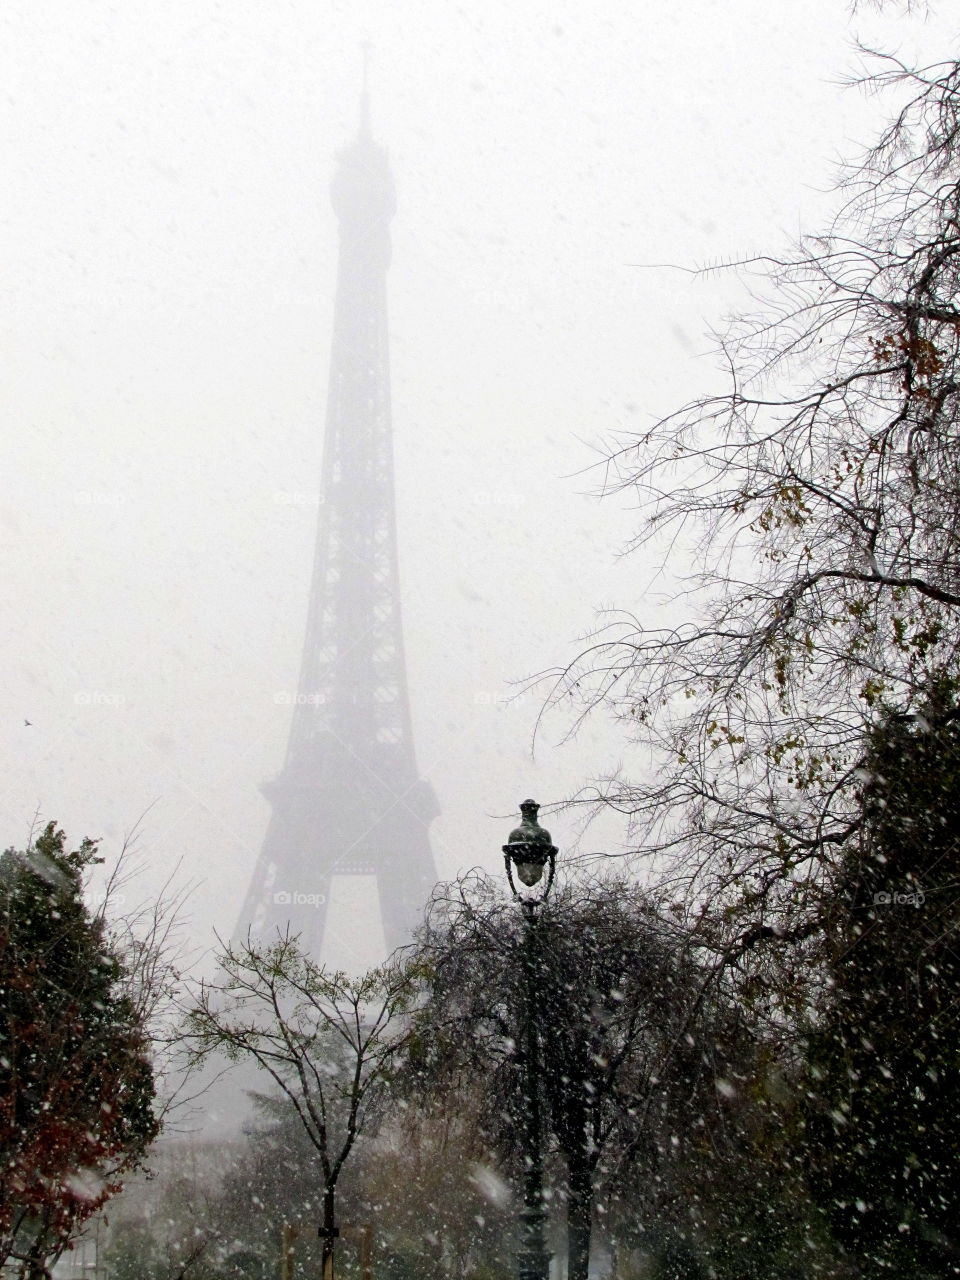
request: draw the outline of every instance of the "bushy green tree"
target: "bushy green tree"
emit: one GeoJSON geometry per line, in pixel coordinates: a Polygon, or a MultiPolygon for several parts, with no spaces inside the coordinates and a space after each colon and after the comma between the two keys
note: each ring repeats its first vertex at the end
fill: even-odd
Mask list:
{"type": "Polygon", "coordinates": [[[154,1079],[143,1018],[125,991],[124,963],[110,945],[102,918],[93,917],[82,899],[83,875],[97,859],[95,843],[86,839],[76,851],[67,849],[64,833],[51,823],[25,853],[8,849],[0,858],[0,1260],[20,1259],[30,1275],[43,1275],[48,1260],[58,1257],[84,1222],[117,1191],[125,1173],[137,1166],[159,1129],[154,1110],[154,1079]]]}
{"type": "Polygon", "coordinates": [[[804,1148],[811,1184],[837,1235],[867,1274],[912,1277],[954,1275],[960,1267],[960,808],[960,719],[952,695],[943,689],[916,716],[887,718],[874,733],[862,778],[864,829],[846,853],[843,876],[828,924],[826,961],[829,980],[820,1003],[820,1019],[809,1040],[804,1148]]]}

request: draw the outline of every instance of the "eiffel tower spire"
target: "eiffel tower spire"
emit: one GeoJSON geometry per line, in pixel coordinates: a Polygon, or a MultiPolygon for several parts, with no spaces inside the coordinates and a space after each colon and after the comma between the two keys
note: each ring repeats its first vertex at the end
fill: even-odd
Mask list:
{"type": "Polygon", "coordinates": [[[317,538],[301,669],[285,763],[279,775],[263,788],[273,812],[237,930],[266,936],[289,927],[314,957],[323,951],[328,906],[338,875],[367,875],[376,891],[388,951],[408,940],[437,875],[426,828],[438,811],[431,788],[419,778],[412,735],[401,622],[393,469],[386,284],[391,251],[389,227],[395,208],[395,190],[386,152],[374,142],[370,128],[365,67],[359,131],[353,142],[339,155],[331,196],[339,224],[339,258],[317,538]]]}

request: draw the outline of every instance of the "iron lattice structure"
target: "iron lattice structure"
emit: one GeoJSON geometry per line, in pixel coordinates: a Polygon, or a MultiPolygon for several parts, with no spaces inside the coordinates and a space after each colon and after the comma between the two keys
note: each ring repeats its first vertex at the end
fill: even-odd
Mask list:
{"type": "Polygon", "coordinates": [[[340,245],[317,539],[304,650],[286,759],[280,774],[263,788],[273,811],[238,928],[265,938],[289,927],[313,956],[321,955],[333,877],[341,873],[375,876],[388,951],[408,940],[437,876],[427,828],[438,811],[431,787],[419,778],[413,743],[401,620],[394,489],[386,287],[395,192],[386,152],[373,141],[365,108],[357,138],[340,156],[332,188],[340,245]]]}

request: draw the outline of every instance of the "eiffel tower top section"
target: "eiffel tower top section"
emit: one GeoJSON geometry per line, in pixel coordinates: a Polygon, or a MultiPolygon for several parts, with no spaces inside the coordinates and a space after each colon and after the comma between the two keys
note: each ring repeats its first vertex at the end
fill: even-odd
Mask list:
{"type": "Polygon", "coordinates": [[[340,153],[330,194],[339,223],[339,260],[316,552],[296,710],[289,743],[288,766],[316,756],[317,738],[331,734],[350,754],[367,761],[391,755],[403,773],[415,772],[399,600],[385,275],[390,261],[390,222],[396,207],[394,184],[385,150],[373,142],[365,93],[360,126],[355,140],[340,153]]]}
{"type": "Polygon", "coordinates": [[[370,129],[369,99],[365,88],[362,99],[359,130],[354,142],[340,152],[331,191],[332,203],[340,224],[342,267],[344,250],[353,253],[362,265],[373,271],[385,271],[390,261],[389,223],[396,210],[395,188],[386,150],[375,143],[370,129]]]}

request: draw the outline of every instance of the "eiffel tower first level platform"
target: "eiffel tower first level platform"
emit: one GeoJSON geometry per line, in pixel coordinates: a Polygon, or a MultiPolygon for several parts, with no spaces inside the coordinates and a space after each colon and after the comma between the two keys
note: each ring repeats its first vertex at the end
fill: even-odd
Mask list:
{"type": "MultiPolygon", "coordinates": [[[[430,785],[410,775],[402,754],[389,744],[360,761],[331,735],[317,737],[312,748],[263,789],[274,808],[241,923],[265,939],[287,929],[300,934],[303,947],[314,956],[322,954],[326,919],[336,876],[369,876],[375,884],[386,945],[389,951],[409,940],[436,879],[427,826],[439,811],[430,785]]],[[[343,957],[331,956],[335,964],[343,957]]]]}
{"type": "MultiPolygon", "coordinates": [[[[349,958],[327,933],[339,877],[366,877],[367,910],[357,910],[355,929],[369,928],[373,912],[379,915],[388,952],[409,940],[437,877],[427,829],[438,810],[431,787],[418,776],[412,733],[402,629],[395,507],[386,289],[395,194],[386,152],[372,140],[365,91],[358,136],[340,155],[331,195],[339,226],[339,256],[317,536],[302,662],[286,760],[278,776],[263,788],[273,810],[236,933],[267,938],[290,929],[312,956],[345,968],[349,958]]],[[[351,926],[340,919],[337,929],[341,939],[351,926]]]]}

